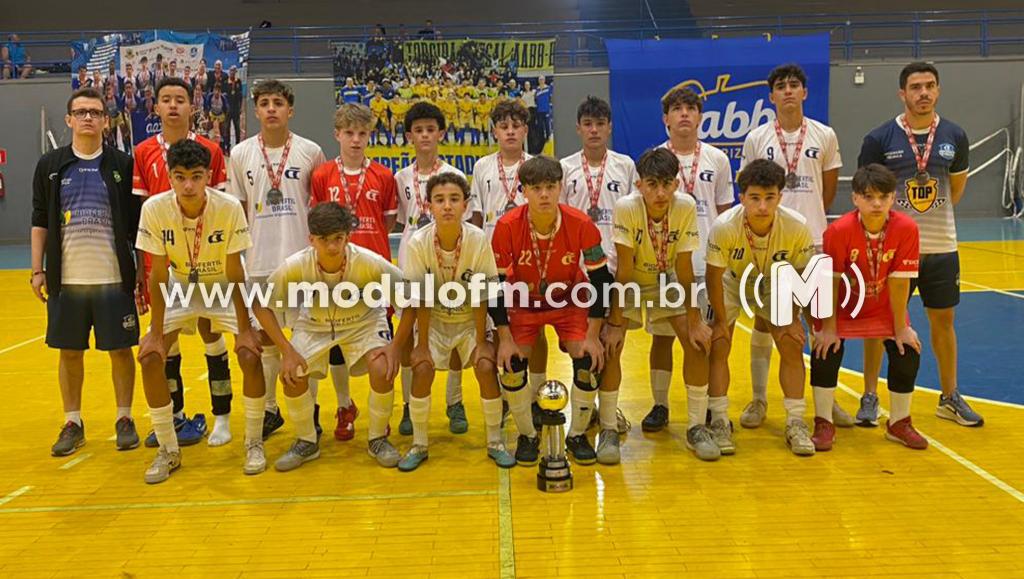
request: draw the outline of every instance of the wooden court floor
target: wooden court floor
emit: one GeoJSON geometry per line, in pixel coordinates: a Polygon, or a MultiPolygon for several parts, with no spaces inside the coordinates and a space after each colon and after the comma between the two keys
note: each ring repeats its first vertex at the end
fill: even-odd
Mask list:
{"type": "MultiPolygon", "coordinates": [[[[108,357],[92,351],[87,355],[83,415],[88,443],[73,456],[57,459],[48,454],[62,421],[57,382],[57,354],[44,346],[45,311],[31,296],[25,271],[0,271],[0,397],[4,402],[0,432],[0,577],[306,576],[483,577],[673,577],[687,574],[722,577],[913,575],[961,577],[1024,576],[1024,430],[1024,406],[974,402],[987,421],[983,428],[967,429],[934,417],[937,393],[918,389],[913,405],[915,423],[933,444],[919,453],[886,441],[881,429],[840,429],[834,450],[809,458],[794,457],[782,443],[782,402],[775,377],[769,387],[769,420],[759,430],[738,429],[738,414],[749,398],[747,366],[748,333],[738,330],[733,356],[732,416],[737,425],[737,455],[705,464],[685,450],[685,401],[677,359],[669,430],[644,436],[638,425],[650,406],[646,334],[629,334],[621,406],[635,426],[624,442],[620,466],[574,466],[576,489],[568,494],[546,495],[535,490],[535,468],[499,472],[484,455],[482,421],[474,380],[466,373],[465,397],[471,425],[468,435],[448,434],[442,395],[434,395],[430,460],[413,474],[381,469],[366,455],[366,418],[358,420],[356,440],[342,444],[330,438],[330,410],[323,411],[327,431],[321,459],[288,474],[242,475],[241,400],[236,396],[232,444],[215,449],[202,444],[184,449],[183,468],[163,485],[145,486],[141,475],[154,454],[149,448],[117,453],[112,442],[114,409],[108,357]]],[[[963,243],[963,290],[1000,291],[1023,298],[1024,268],[1024,241],[963,243]]],[[[183,342],[187,413],[210,412],[201,346],[196,337],[183,342]]],[[[861,376],[845,371],[838,401],[855,411],[861,376]]],[[[266,443],[270,461],[285,451],[292,436],[287,426],[266,443]]],[[[150,428],[140,380],[133,408],[142,434],[150,428]]],[[[995,328],[981,340],[1022,340],[1024,328],[995,328]]],[[[553,353],[549,376],[567,381],[569,363],[553,353]]],[[[366,381],[352,383],[358,405],[365,407],[366,381]]],[[[319,397],[327,410],[334,406],[334,394],[326,383],[319,397]]],[[[395,435],[393,440],[403,452],[412,440],[395,435]]],[[[1024,368],[1019,358],[1005,363],[1024,368]]]]}

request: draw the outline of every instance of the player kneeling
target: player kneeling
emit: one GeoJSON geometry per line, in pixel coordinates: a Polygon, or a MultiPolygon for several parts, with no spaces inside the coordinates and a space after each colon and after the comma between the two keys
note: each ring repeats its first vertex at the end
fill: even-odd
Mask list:
{"type": "Polygon", "coordinates": [[[427,276],[432,276],[435,296],[432,308],[417,304],[407,317],[415,317],[417,325],[417,340],[411,355],[413,379],[409,408],[413,431],[413,445],[398,465],[399,470],[412,471],[428,458],[428,420],[431,402],[430,395],[436,370],[461,370],[472,365],[480,387],[487,440],[487,454],[499,467],[510,468],[516,464],[515,458],[506,450],[501,433],[502,406],[501,393],[498,385],[495,347],[488,339],[486,327],[488,295],[474,296],[468,292],[468,283],[475,277],[482,282],[497,283],[498,277],[494,256],[483,230],[464,221],[469,195],[469,185],[462,176],[454,173],[441,173],[430,178],[426,185],[432,222],[414,233],[408,242],[405,261],[407,280],[421,283],[421,298],[426,298],[427,276]],[[450,307],[440,303],[435,295],[450,296],[441,286],[450,282],[467,288],[467,300],[450,307]]]}
{"type": "Polygon", "coordinates": [[[308,378],[322,379],[326,376],[330,349],[338,345],[349,362],[353,377],[369,373],[369,453],[382,467],[396,467],[401,456],[386,437],[394,400],[393,381],[398,368],[398,345],[411,334],[412,320],[399,326],[397,338],[392,342],[385,307],[372,308],[364,298],[373,291],[367,285],[382,282],[384,291],[390,291],[403,277],[400,270],[378,254],[349,242],[349,236],[359,223],[349,208],[335,203],[324,203],[311,208],[308,218],[311,246],[290,256],[267,278],[271,288],[269,303],[280,312],[303,304],[287,304],[291,287],[320,282],[323,293],[298,310],[290,342],[283,333],[272,310],[254,303],[254,311],[263,329],[282,353],[280,374],[290,418],[294,422],[297,439],[289,451],[274,463],[278,471],[290,471],[320,456],[314,421],[314,400],[308,388],[308,378]],[[334,299],[354,296],[354,304],[342,306],[334,299]],[[356,290],[354,294],[334,287],[344,282],[356,290]]]}
{"type": "MultiPolygon", "coordinates": [[[[811,378],[816,414],[813,440],[816,450],[823,451],[831,449],[835,436],[831,412],[846,338],[882,339],[888,356],[888,385],[890,392],[891,411],[886,430],[886,438],[914,449],[926,449],[929,442],[912,427],[910,413],[912,396],[920,361],[920,343],[916,332],[910,327],[907,306],[910,293],[910,280],[917,277],[919,261],[919,232],[915,221],[901,212],[891,210],[895,197],[896,177],[881,164],[872,164],[858,169],[853,179],[853,202],[856,208],[829,226],[824,233],[824,251],[832,258],[834,274],[856,279],[856,268],[863,277],[864,287],[854,286],[851,303],[864,303],[855,317],[845,308],[834,308],[835,314],[821,323],[814,336],[814,354],[811,359],[811,378]]],[[[834,303],[838,303],[840,278],[836,276],[833,294],[834,303]]]]}
{"type": "Polygon", "coordinates": [[[150,279],[151,317],[150,331],[140,342],[138,358],[142,367],[143,384],[159,449],[153,463],[145,472],[145,482],[152,484],[165,481],[181,465],[181,455],[173,421],[173,406],[164,369],[168,349],[176,342],[179,333],[194,334],[201,317],[209,321],[214,332],[235,334],[235,350],[243,375],[246,458],[243,471],[248,475],[265,471],[266,463],[262,440],[262,420],[265,392],[258,337],[252,326],[238,286],[245,278],[240,254],[252,245],[242,205],[233,197],[209,187],[211,154],[208,149],[192,140],[182,139],[167,150],[167,163],[173,191],[150,198],[143,206],[136,247],[152,256],[152,273],[150,279]],[[215,299],[203,304],[203,292],[177,291],[182,284],[232,284],[226,291],[233,303],[229,306],[218,306],[215,299]],[[168,305],[165,295],[172,296],[168,305]]]}

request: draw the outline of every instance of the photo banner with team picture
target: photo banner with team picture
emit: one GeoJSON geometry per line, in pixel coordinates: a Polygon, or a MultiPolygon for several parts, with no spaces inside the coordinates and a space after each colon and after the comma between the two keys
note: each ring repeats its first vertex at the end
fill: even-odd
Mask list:
{"type": "Polygon", "coordinates": [[[443,159],[469,176],[477,159],[498,150],[491,131],[490,112],[500,99],[517,99],[531,112],[526,147],[530,154],[554,155],[553,108],[554,39],[534,40],[459,39],[455,40],[418,39],[401,41],[385,38],[376,38],[366,42],[332,42],[337,104],[362,103],[370,107],[375,119],[367,155],[396,172],[413,162],[416,154],[405,138],[404,115],[415,102],[428,101],[438,106],[445,115],[447,127],[438,151],[443,159]]]}
{"type": "Polygon", "coordinates": [[[606,40],[610,66],[610,93],[613,112],[613,140],[616,149],[637,159],[646,149],[666,140],[666,128],[662,121],[661,97],[675,87],[688,87],[704,97],[703,116],[698,138],[723,150],[730,158],[734,172],[738,170],[744,140],[748,132],[758,126],[775,120],[775,110],[769,99],[768,75],[773,68],[783,63],[796,63],[806,71],[808,96],[804,104],[804,115],[827,124],[829,87],[829,34],[805,36],[677,40],[606,40]]]}
{"type": "Polygon", "coordinates": [[[191,130],[221,144],[225,152],[245,138],[245,88],[249,47],[249,33],[226,36],[209,33],[193,34],[162,30],[127,34],[113,34],[81,42],[72,42],[72,90],[84,87],[97,87],[104,96],[110,119],[110,130],[104,137],[108,143],[126,151],[161,130],[161,121],[154,111],[156,86],[166,75],[186,79],[193,88],[191,130]]]}

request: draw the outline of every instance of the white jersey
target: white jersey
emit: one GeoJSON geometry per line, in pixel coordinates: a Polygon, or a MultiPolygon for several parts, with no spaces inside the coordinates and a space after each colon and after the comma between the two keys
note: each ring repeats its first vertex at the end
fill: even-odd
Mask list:
{"type": "Polygon", "coordinates": [[[185,282],[193,268],[198,271],[199,281],[204,283],[227,282],[227,256],[247,250],[252,244],[243,209],[238,200],[226,193],[207,187],[206,192],[207,199],[204,211],[198,219],[188,219],[182,213],[175,193],[171,192],[150,197],[143,205],[137,238],[136,247],[150,254],[167,256],[171,272],[171,279],[178,282],[185,282]],[[194,251],[197,232],[200,232],[198,258],[193,265],[190,253],[194,251]]]}
{"type": "MultiPolygon", "coordinates": [[[[731,164],[727,155],[719,149],[709,144],[700,142],[700,155],[698,163],[696,183],[692,192],[697,205],[697,223],[701,241],[700,246],[693,254],[693,268],[696,276],[704,276],[706,265],[705,253],[707,240],[713,223],[719,214],[716,206],[734,204],[733,180],[731,164]]],[[[689,179],[693,168],[694,153],[684,155],[680,154],[676,155],[680,165],[679,192],[686,193],[684,179],[689,179]]],[[[668,140],[660,146],[671,151],[668,140]]]]}
{"type": "MultiPolygon", "coordinates": [[[[804,216],[816,245],[821,245],[823,233],[827,226],[823,201],[823,172],[840,168],[842,163],[836,134],[831,127],[806,117],[807,131],[796,169],[800,181],[795,189],[784,188],[781,205],[794,210],[804,216]]],[[[773,161],[788,171],[775,128],[775,123],[771,122],[749,131],[743,146],[741,169],[753,159],[766,159],[773,161]]],[[[800,134],[799,130],[783,133],[787,154],[792,158],[800,134]]]]}
{"type": "MultiPolygon", "coordinates": [[[[291,255],[308,245],[308,213],[310,202],[310,182],[313,171],[326,160],[320,145],[293,133],[286,166],[281,179],[280,188],[283,197],[279,203],[274,203],[266,197],[272,186],[257,134],[232,147],[228,165],[228,177],[227,190],[242,202],[250,221],[253,247],[246,252],[246,269],[249,276],[265,277],[291,255]]],[[[266,148],[267,155],[275,172],[279,169],[284,148],[266,148]]]]}
{"type": "MultiPolygon", "coordinates": [[[[601,234],[601,245],[607,258],[610,271],[616,272],[617,259],[613,237],[613,213],[617,200],[634,192],[636,177],[635,165],[632,159],[626,155],[608,150],[596,208],[599,214],[595,222],[601,234]]],[[[583,152],[580,151],[562,159],[563,183],[561,202],[589,215],[592,209],[589,189],[583,167],[583,152]]],[[[595,188],[598,184],[600,167],[590,166],[589,171],[591,182],[595,188]]]]}
{"type": "MultiPolygon", "coordinates": [[[[425,186],[431,175],[414,175],[414,165],[410,164],[396,173],[395,178],[397,188],[398,208],[398,222],[404,225],[398,253],[398,266],[404,270],[406,247],[410,238],[417,230],[422,214],[423,203],[430,203],[425,186]]],[[[447,173],[453,173],[466,178],[464,173],[446,162],[442,161],[436,174],[447,173]]],[[[467,209],[464,217],[467,221],[472,218],[471,199],[467,204],[467,209]]],[[[432,219],[428,210],[425,214],[428,219],[432,219]]]]}
{"type": "MultiPolygon", "coordinates": [[[[660,284],[659,276],[661,272],[648,225],[648,216],[643,196],[638,193],[620,199],[616,203],[614,213],[614,243],[634,249],[634,270],[633,281],[643,289],[656,287],[660,284]]],[[[665,273],[674,280],[675,262],[678,254],[696,251],[700,243],[700,239],[697,224],[696,202],[691,196],[676,192],[667,214],[668,223],[667,242],[668,246],[665,255],[666,266],[665,273]]],[[[655,234],[662,229],[660,224],[655,224],[655,234]]]]}
{"type": "MultiPolygon", "coordinates": [[[[414,233],[409,242],[406,265],[403,269],[408,280],[423,282],[427,273],[433,274],[435,291],[439,291],[444,283],[455,281],[466,288],[467,300],[457,307],[447,308],[436,301],[431,311],[431,319],[451,324],[473,322],[473,306],[468,285],[473,275],[480,273],[484,274],[486,282],[497,282],[498,274],[494,255],[483,231],[474,225],[463,222],[462,227],[461,248],[458,252],[441,250],[440,258],[444,263],[444,268],[440,267],[438,253],[435,247],[436,224],[432,223],[414,233]],[[459,255],[457,264],[453,264],[457,252],[459,255]],[[451,265],[455,265],[453,280],[451,265]]],[[[478,296],[482,300],[490,299],[490,295],[478,296]]],[[[486,307],[486,301],[482,301],[479,306],[486,307]]]]}
{"type": "MultiPolygon", "coordinates": [[[[327,274],[320,269],[314,248],[308,247],[290,256],[269,275],[268,282],[272,287],[270,303],[275,310],[283,312],[298,311],[293,327],[293,331],[320,332],[331,332],[333,323],[335,330],[363,324],[376,323],[375,317],[383,314],[384,310],[380,308],[371,308],[366,302],[364,289],[370,282],[383,283],[382,275],[387,274],[391,277],[388,286],[384,288],[386,295],[390,295],[395,284],[403,280],[402,272],[394,265],[376,253],[350,242],[346,244],[345,255],[346,264],[344,273],[327,274]],[[352,283],[361,290],[355,305],[343,307],[330,298],[322,307],[319,294],[312,294],[312,306],[306,307],[299,303],[288,308],[289,288],[292,284],[324,282],[333,293],[334,286],[344,281],[352,283]]],[[[349,292],[341,292],[341,299],[349,299],[349,292]]],[[[302,292],[297,292],[298,299],[302,299],[302,292]]]]}
{"type": "Polygon", "coordinates": [[[521,162],[508,166],[504,166],[506,184],[502,185],[498,166],[500,151],[481,158],[474,165],[469,212],[480,212],[483,216],[483,227],[489,242],[493,235],[495,226],[499,218],[504,215],[510,202],[506,191],[506,187],[510,190],[515,187],[511,203],[517,206],[526,204],[522,186],[518,178],[518,171],[522,164],[533,156],[524,152],[521,162]]]}

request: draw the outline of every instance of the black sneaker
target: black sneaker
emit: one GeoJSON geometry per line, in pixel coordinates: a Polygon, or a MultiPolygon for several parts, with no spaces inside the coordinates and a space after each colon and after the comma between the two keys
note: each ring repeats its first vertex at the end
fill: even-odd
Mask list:
{"type": "Polygon", "coordinates": [[[272,412],[266,409],[264,416],[262,434],[262,438],[265,440],[273,433],[282,427],[285,421],[282,416],[279,407],[272,412]]]}
{"type": "Polygon", "coordinates": [[[57,457],[63,457],[72,454],[79,448],[85,444],[84,429],[84,423],[80,425],[72,421],[67,421],[61,430],[58,439],[51,449],[52,456],[57,457]]]}
{"type": "Polygon", "coordinates": [[[654,405],[650,412],[646,415],[642,422],[642,430],[645,432],[658,432],[665,428],[669,422],[669,409],[661,405],[654,405]]]}
{"type": "Polygon", "coordinates": [[[536,436],[532,438],[525,435],[519,435],[517,442],[517,446],[515,456],[517,464],[521,466],[532,466],[537,464],[539,460],[539,455],[540,437],[536,436]]]}
{"type": "Polygon", "coordinates": [[[596,452],[585,434],[581,434],[576,436],[570,436],[566,438],[566,447],[568,452],[576,463],[583,465],[595,464],[597,457],[596,452]]]}
{"type": "Polygon", "coordinates": [[[531,411],[534,428],[540,431],[542,427],[541,417],[543,412],[538,403],[535,400],[531,405],[531,411]]]}
{"type": "Polygon", "coordinates": [[[134,422],[130,417],[124,416],[117,420],[115,424],[116,440],[116,448],[121,451],[137,448],[140,444],[140,440],[134,422]]]}

